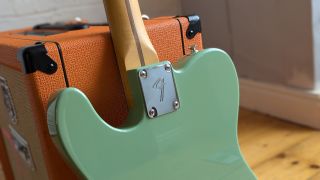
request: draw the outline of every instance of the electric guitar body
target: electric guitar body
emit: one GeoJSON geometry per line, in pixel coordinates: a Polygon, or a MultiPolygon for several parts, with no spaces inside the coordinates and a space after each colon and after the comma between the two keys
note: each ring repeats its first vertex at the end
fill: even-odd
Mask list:
{"type": "MultiPolygon", "coordinates": [[[[256,178],[246,163],[241,154],[237,138],[237,125],[239,101],[239,94],[238,79],[233,63],[227,54],[217,49],[207,49],[186,57],[177,64],[170,66],[168,62],[164,62],[128,71],[128,79],[133,99],[133,104],[128,117],[126,126],[118,129],[106,124],[95,111],[90,102],[84,94],[78,90],[73,88],[66,89],[58,93],[50,105],[48,113],[49,128],[54,140],[76,169],[87,179],[134,180],[196,180],[228,179],[247,180],[256,178]],[[146,112],[146,99],[143,78],[154,78],[156,84],[158,78],[162,79],[165,75],[160,73],[150,74],[149,71],[164,68],[167,73],[171,73],[174,80],[176,93],[179,98],[179,107],[175,107],[176,111],[152,119],[146,112]],[[141,77],[141,72],[146,72],[145,76],[141,77]]],[[[149,91],[153,91],[155,102],[167,97],[166,87],[161,91],[151,82],[149,91]]],[[[170,79],[163,78],[162,86],[170,85],[170,79]]]]}
{"type": "Polygon", "coordinates": [[[239,100],[239,93],[238,80],[235,68],[229,56],[223,51],[216,49],[207,49],[199,52],[194,49],[192,54],[186,56],[175,65],[165,61],[161,63],[145,29],[141,16],[138,0],[104,0],[111,29],[111,33],[124,89],[129,109],[129,114],[123,127],[115,128],[106,123],[97,113],[86,96],[81,91],[74,88],[68,88],[60,91],[53,97],[48,109],[48,125],[50,134],[57,147],[78,173],[86,179],[101,180],[207,180],[220,179],[229,180],[238,179],[249,180],[256,178],[246,163],[241,154],[237,139],[237,124],[239,100]]]}

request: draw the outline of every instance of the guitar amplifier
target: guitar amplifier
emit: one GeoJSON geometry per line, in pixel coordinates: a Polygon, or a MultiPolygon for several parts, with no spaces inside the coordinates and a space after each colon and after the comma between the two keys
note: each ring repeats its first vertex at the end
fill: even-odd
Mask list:
{"type": "MultiPolygon", "coordinates": [[[[29,28],[0,33],[0,124],[1,128],[0,139],[0,157],[6,179],[77,179],[77,175],[72,170],[51,141],[47,124],[47,107],[49,99],[62,88],[75,87],[83,91],[90,100],[99,115],[112,126],[120,127],[128,114],[128,109],[125,94],[117,64],[109,29],[108,25],[94,24],[41,24],[33,28],[29,28]]],[[[189,47],[196,45],[202,50],[202,42],[200,20],[199,16],[186,16],[184,17],[163,17],[145,21],[148,33],[160,59],[175,62],[180,58],[190,53],[189,47]]]]}

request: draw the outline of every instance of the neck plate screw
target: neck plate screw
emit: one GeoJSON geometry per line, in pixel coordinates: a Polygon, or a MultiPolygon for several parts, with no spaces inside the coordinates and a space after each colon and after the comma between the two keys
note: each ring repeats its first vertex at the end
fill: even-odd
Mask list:
{"type": "Polygon", "coordinates": [[[147,71],[146,70],[142,70],[141,72],[140,70],[139,76],[142,78],[147,78],[147,71]]]}
{"type": "Polygon", "coordinates": [[[174,109],[177,110],[180,108],[180,104],[179,101],[174,101],[173,104],[174,109]]]}
{"type": "Polygon", "coordinates": [[[157,112],[155,108],[152,108],[148,113],[150,118],[152,118],[156,117],[157,112]]]}

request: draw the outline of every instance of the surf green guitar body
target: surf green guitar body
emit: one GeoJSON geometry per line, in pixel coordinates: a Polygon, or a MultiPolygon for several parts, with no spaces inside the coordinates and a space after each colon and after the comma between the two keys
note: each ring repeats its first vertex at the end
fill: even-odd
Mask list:
{"type": "Polygon", "coordinates": [[[68,88],[60,92],[50,104],[48,112],[48,122],[50,131],[54,141],[61,151],[81,175],[88,179],[105,180],[212,180],[216,179],[231,180],[250,180],[256,178],[242,156],[237,139],[237,127],[239,100],[239,91],[237,74],[230,57],[222,51],[217,49],[208,49],[186,57],[177,64],[173,65],[173,71],[181,108],[174,112],[150,120],[145,109],[144,98],[139,81],[139,69],[128,72],[129,81],[134,99],[134,105],[129,114],[125,127],[119,129],[112,127],[103,121],[95,111],[90,102],[84,94],[75,88],[68,88]]]}

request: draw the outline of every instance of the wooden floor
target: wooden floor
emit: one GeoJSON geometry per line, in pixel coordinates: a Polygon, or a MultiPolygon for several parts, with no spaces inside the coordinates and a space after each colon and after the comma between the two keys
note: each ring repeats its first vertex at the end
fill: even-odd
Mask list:
{"type": "MultiPolygon", "coordinates": [[[[253,169],[260,180],[303,180],[307,179],[316,180],[320,180],[320,132],[300,126],[282,121],[276,118],[249,111],[241,108],[239,118],[239,141],[244,155],[250,165],[253,169]]],[[[0,170],[0,179],[3,179],[3,174],[0,170]]]]}
{"type": "Polygon", "coordinates": [[[320,180],[320,132],[308,128],[293,124],[268,116],[242,109],[241,108],[239,119],[239,141],[243,153],[247,161],[254,171],[259,179],[264,180],[283,180],[287,179],[294,180],[303,180],[307,179],[316,180],[320,180]]]}

